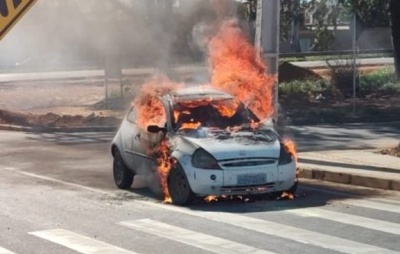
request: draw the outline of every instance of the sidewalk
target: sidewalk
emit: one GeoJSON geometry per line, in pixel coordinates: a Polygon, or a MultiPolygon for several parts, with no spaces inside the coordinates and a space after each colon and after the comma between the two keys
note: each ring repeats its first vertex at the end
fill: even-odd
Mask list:
{"type": "Polygon", "coordinates": [[[305,152],[299,153],[299,159],[300,177],[304,178],[321,180],[325,181],[356,185],[375,188],[400,191],[400,158],[376,153],[377,150],[334,150],[328,151],[305,152]]]}

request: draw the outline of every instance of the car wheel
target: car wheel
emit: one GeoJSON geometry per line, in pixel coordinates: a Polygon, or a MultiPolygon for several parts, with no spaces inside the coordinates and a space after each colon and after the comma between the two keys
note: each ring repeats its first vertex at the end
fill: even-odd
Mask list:
{"type": "Polygon", "coordinates": [[[173,204],[178,205],[187,205],[194,201],[195,196],[191,189],[185,173],[181,166],[178,165],[172,169],[169,175],[168,180],[168,188],[172,201],[173,204]]]}
{"type": "Polygon", "coordinates": [[[113,167],[113,175],[116,186],[121,189],[126,189],[130,188],[133,182],[134,177],[134,173],[127,167],[119,151],[116,151],[114,156],[113,167]]]}

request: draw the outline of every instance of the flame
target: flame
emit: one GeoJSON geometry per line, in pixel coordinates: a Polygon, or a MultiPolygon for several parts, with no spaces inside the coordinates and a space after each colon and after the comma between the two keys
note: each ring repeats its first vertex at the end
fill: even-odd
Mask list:
{"type": "Polygon", "coordinates": [[[230,100],[228,103],[224,101],[224,102],[216,104],[213,104],[213,107],[216,108],[221,116],[230,118],[231,117],[235,114],[239,106],[239,101],[235,100],[230,100]]]}
{"type": "Polygon", "coordinates": [[[191,122],[189,123],[183,123],[180,128],[180,130],[185,129],[194,129],[194,130],[198,129],[201,125],[201,123],[199,122],[191,122]]]}
{"type": "Polygon", "coordinates": [[[149,125],[157,125],[161,126],[165,123],[161,122],[166,118],[166,114],[162,102],[157,98],[160,96],[169,92],[183,87],[183,84],[176,83],[171,81],[164,76],[155,76],[142,86],[138,97],[132,102],[132,106],[136,108],[138,113],[137,120],[138,124],[142,127],[145,127],[149,125]]]}
{"type": "Polygon", "coordinates": [[[164,203],[172,203],[172,199],[171,198],[168,189],[168,176],[171,169],[174,163],[170,155],[170,147],[167,139],[164,139],[159,146],[157,151],[158,155],[157,164],[157,172],[159,176],[160,183],[164,194],[164,203]]]}
{"type": "Polygon", "coordinates": [[[293,154],[291,155],[295,158],[296,164],[298,160],[297,150],[296,152],[296,146],[294,142],[292,140],[288,139],[284,139],[283,141],[285,149],[288,153],[293,154]]]}
{"type": "Polygon", "coordinates": [[[294,199],[294,194],[288,192],[284,192],[279,198],[280,199],[290,199],[290,200],[294,199]]]}
{"type": "Polygon", "coordinates": [[[210,196],[206,196],[204,199],[204,201],[209,203],[214,201],[218,201],[218,197],[214,195],[208,195],[210,196]]]}
{"type": "Polygon", "coordinates": [[[212,86],[232,94],[250,108],[260,119],[264,119],[273,115],[274,111],[273,104],[273,92],[277,79],[276,75],[270,75],[266,73],[267,69],[266,65],[261,60],[259,53],[247,39],[245,35],[235,21],[230,20],[222,22],[216,35],[208,42],[209,61],[211,66],[211,74],[212,86]]]}

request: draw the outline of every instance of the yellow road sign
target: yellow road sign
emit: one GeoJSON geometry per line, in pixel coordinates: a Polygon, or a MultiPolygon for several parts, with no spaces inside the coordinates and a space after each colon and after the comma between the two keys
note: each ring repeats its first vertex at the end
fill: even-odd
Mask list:
{"type": "Polygon", "coordinates": [[[5,35],[19,20],[29,9],[37,0],[0,0],[0,41],[5,35]]]}

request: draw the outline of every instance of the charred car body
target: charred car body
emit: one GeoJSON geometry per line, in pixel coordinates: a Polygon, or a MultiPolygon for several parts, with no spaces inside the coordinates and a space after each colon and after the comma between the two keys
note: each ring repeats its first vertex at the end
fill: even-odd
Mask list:
{"type": "Polygon", "coordinates": [[[174,161],[166,178],[169,194],[174,204],[181,205],[190,203],[195,196],[222,195],[241,195],[278,194],[286,191],[294,193],[297,187],[296,176],[296,163],[292,154],[286,150],[272,124],[263,123],[242,103],[230,95],[216,90],[201,88],[185,88],[178,91],[168,93],[156,99],[160,112],[151,123],[146,126],[141,126],[139,113],[133,106],[124,119],[112,143],[112,153],[114,157],[114,163],[113,170],[115,183],[120,188],[125,189],[130,187],[136,174],[143,174],[156,168],[160,157],[158,148],[166,139],[168,143],[168,156],[174,161]]]}

